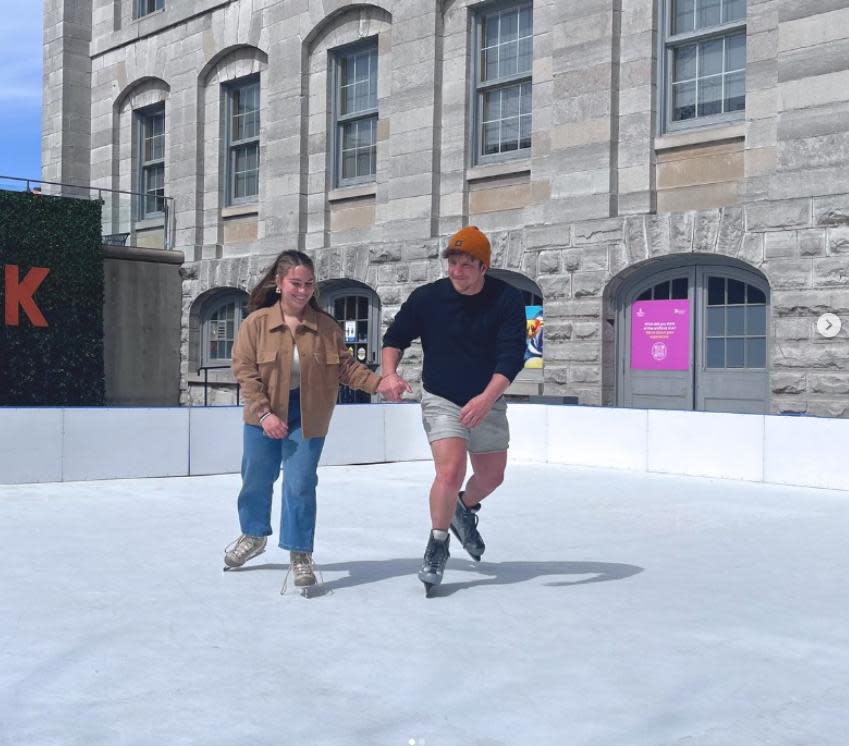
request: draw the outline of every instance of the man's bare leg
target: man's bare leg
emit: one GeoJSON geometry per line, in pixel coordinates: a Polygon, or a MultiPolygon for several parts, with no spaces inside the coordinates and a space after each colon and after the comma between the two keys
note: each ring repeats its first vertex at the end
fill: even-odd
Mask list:
{"type": "Polygon", "coordinates": [[[447,531],[453,517],[458,493],[462,486],[466,471],[467,449],[467,442],[464,438],[450,437],[434,441],[431,445],[436,473],[430,492],[430,510],[432,522],[432,528],[447,531]]]}
{"type": "Polygon", "coordinates": [[[472,509],[502,484],[507,462],[507,451],[475,454],[470,454],[473,473],[466,484],[462,499],[465,506],[472,509]]]}

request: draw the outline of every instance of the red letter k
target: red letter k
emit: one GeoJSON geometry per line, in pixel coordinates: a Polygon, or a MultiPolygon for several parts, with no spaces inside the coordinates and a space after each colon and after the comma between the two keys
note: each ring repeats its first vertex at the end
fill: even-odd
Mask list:
{"type": "Polygon", "coordinates": [[[28,272],[23,281],[19,283],[19,267],[15,265],[5,265],[5,324],[9,326],[18,326],[20,322],[19,308],[22,308],[32,324],[37,327],[47,327],[48,323],[33,299],[33,295],[50,270],[46,268],[34,267],[28,272]]]}

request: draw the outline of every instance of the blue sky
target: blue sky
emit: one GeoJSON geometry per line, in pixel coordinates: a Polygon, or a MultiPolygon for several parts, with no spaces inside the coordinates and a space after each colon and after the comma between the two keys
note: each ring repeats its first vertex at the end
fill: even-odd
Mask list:
{"type": "Polygon", "coordinates": [[[0,0],[0,136],[0,175],[39,178],[41,174],[40,161],[42,74],[42,0],[0,0]]]}

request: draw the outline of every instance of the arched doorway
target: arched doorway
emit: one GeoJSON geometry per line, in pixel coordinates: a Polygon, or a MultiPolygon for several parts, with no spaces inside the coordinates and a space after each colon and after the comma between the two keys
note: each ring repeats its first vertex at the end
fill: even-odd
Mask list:
{"type": "Polygon", "coordinates": [[[765,413],[769,410],[768,353],[769,284],[763,275],[741,263],[727,258],[694,255],[690,257],[669,257],[634,273],[619,289],[616,299],[617,405],[626,407],[748,413],[765,413]]]}

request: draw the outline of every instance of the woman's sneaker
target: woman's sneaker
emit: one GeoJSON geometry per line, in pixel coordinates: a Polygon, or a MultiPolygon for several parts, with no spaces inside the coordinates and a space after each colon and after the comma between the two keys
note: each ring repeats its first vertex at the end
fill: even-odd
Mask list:
{"type": "Polygon", "coordinates": [[[451,530],[461,543],[463,547],[475,561],[480,561],[486,545],[477,529],[478,519],[477,511],[481,508],[479,504],[473,508],[469,508],[464,505],[461,492],[458,496],[453,519],[450,526],[451,530]]]}
{"type": "Polygon", "coordinates": [[[267,537],[260,537],[245,535],[241,535],[225,549],[224,561],[227,569],[240,567],[249,560],[263,553],[265,549],[267,541],[267,537]]]}
{"type": "Polygon", "coordinates": [[[311,586],[316,584],[316,579],[312,557],[311,553],[306,552],[290,551],[290,567],[294,580],[294,585],[299,588],[311,586]]]}

